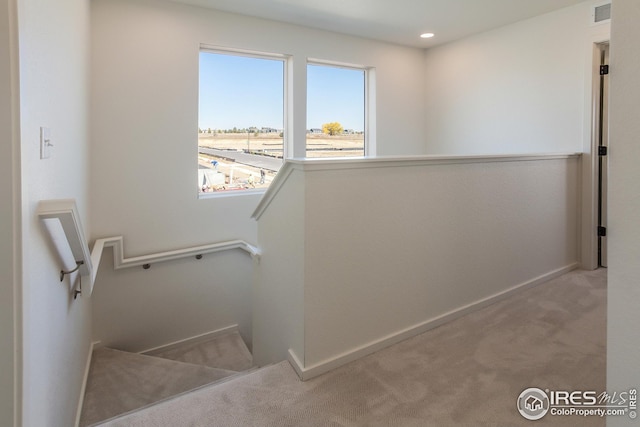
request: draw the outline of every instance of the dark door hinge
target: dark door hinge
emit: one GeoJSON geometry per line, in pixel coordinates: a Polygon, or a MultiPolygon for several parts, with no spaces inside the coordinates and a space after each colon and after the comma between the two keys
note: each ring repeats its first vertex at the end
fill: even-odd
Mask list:
{"type": "Polygon", "coordinates": [[[600,68],[600,74],[601,76],[610,74],[609,73],[609,65],[601,65],[600,68]]]}
{"type": "Polygon", "coordinates": [[[598,155],[601,156],[605,156],[609,153],[608,152],[607,146],[598,146],[598,155]]]}
{"type": "Polygon", "coordinates": [[[600,226],[599,225],[597,229],[598,237],[606,237],[607,235],[607,231],[606,227],[600,226]]]}

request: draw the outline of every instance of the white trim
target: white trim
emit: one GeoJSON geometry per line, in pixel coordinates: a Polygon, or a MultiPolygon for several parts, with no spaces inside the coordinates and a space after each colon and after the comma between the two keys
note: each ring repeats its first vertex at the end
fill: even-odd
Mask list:
{"type": "Polygon", "coordinates": [[[267,52],[236,48],[213,45],[204,43],[200,43],[199,51],[202,52],[234,56],[240,56],[261,59],[276,60],[285,61],[292,57],[292,55],[286,54],[267,52]]]}
{"type": "Polygon", "coordinates": [[[92,262],[95,267],[92,276],[92,282],[94,281],[98,270],[103,251],[105,247],[113,247],[114,269],[120,269],[133,267],[179,259],[194,256],[224,251],[234,249],[240,249],[250,254],[253,259],[259,260],[261,253],[260,249],[242,240],[235,240],[192,247],[151,254],[129,258],[124,258],[123,240],[123,236],[115,236],[96,240],[91,253],[91,258],[92,262]]]}
{"type": "MultiPolygon", "coordinates": [[[[95,242],[91,252],[91,257],[92,263],[95,267],[92,273],[91,280],[94,284],[100,264],[103,251],[105,246],[109,246],[108,243],[111,239],[99,239],[95,241],[95,242]]],[[[115,248],[114,250],[114,260],[115,258],[115,248]]]]}
{"type": "MultiPolygon", "coordinates": [[[[375,157],[377,153],[376,140],[376,88],[375,67],[313,58],[307,58],[307,74],[308,72],[308,65],[319,66],[324,66],[364,72],[364,106],[364,126],[363,130],[364,134],[364,152],[366,158],[375,157]]],[[[306,137],[305,139],[304,155],[306,158],[306,137]]]]}
{"type": "Polygon", "coordinates": [[[377,155],[377,100],[377,83],[376,70],[373,66],[366,70],[365,79],[365,130],[365,156],[369,158],[375,158],[377,155]]]}
{"type": "Polygon", "coordinates": [[[337,61],[327,60],[315,58],[307,57],[307,65],[329,66],[331,67],[347,69],[361,71],[365,71],[372,68],[364,65],[349,63],[337,61]]]}
{"type": "MultiPolygon", "coordinates": [[[[277,61],[281,61],[283,65],[283,158],[287,157],[291,151],[294,139],[290,129],[292,121],[293,107],[293,99],[289,97],[293,93],[292,86],[292,77],[293,55],[289,54],[276,53],[257,51],[237,48],[225,47],[200,43],[199,46],[199,53],[206,53],[259,59],[277,61]]],[[[253,189],[233,190],[202,193],[198,191],[197,199],[210,199],[222,197],[263,194],[266,189],[253,189]]]]}
{"type": "Polygon", "coordinates": [[[138,352],[139,354],[150,355],[149,353],[154,353],[167,351],[188,344],[193,344],[202,342],[224,335],[235,332],[239,332],[239,327],[237,323],[229,326],[205,333],[159,346],[148,349],[138,352]]]}
{"type": "MultiPolygon", "coordinates": [[[[42,220],[51,219],[55,219],[59,220],[72,253],[75,261],[80,262],[78,271],[81,275],[90,277],[89,288],[89,295],[92,291],[95,277],[95,271],[92,264],[92,260],[82,226],[79,212],[74,199],[63,199],[59,200],[47,200],[39,202],[37,214],[42,220]]],[[[50,238],[55,239],[53,235],[50,238]]]]}
{"type": "Polygon", "coordinates": [[[293,172],[295,168],[290,160],[286,160],[284,164],[261,199],[258,205],[252,214],[251,218],[258,220],[276,195],[280,190],[293,172]]]}
{"type": "Polygon", "coordinates": [[[347,158],[319,158],[305,159],[301,158],[287,159],[258,204],[251,217],[258,220],[267,208],[275,196],[294,170],[311,171],[318,171],[371,168],[428,166],[463,164],[475,164],[503,162],[544,161],[562,159],[579,159],[582,153],[552,153],[547,154],[496,155],[452,156],[410,156],[394,157],[390,156],[347,158]]]}
{"type": "MultiPolygon", "coordinates": [[[[294,95],[296,92],[294,89],[294,76],[298,76],[294,71],[296,64],[291,55],[285,62],[284,75],[284,81],[283,128],[283,163],[286,158],[294,157],[295,149],[294,140],[295,142],[295,115],[299,113],[294,111],[294,95]]],[[[306,97],[305,99],[305,113],[299,112],[306,117],[306,97]]],[[[304,76],[306,81],[306,73],[304,76]]],[[[304,95],[306,96],[306,91],[304,95]]]]}
{"type": "Polygon", "coordinates": [[[202,192],[198,192],[197,198],[200,200],[213,199],[228,197],[247,196],[252,196],[261,195],[266,192],[266,188],[259,188],[253,189],[232,189],[224,191],[202,192]]]}
{"type": "Polygon", "coordinates": [[[303,364],[293,350],[294,349],[288,349],[288,355],[287,359],[292,367],[295,371],[299,378],[304,381],[310,378],[305,378],[305,371],[303,367],[303,364]]]}
{"type": "Polygon", "coordinates": [[[89,351],[86,362],[83,378],[79,399],[76,416],[75,427],[79,427],[84,401],[85,393],[89,375],[92,358],[93,352],[99,342],[89,344],[89,351]]]}
{"type": "Polygon", "coordinates": [[[444,314],[358,347],[354,349],[308,367],[304,366],[295,353],[290,349],[288,359],[301,380],[305,381],[321,375],[334,369],[402,341],[420,334],[465,315],[481,309],[515,294],[551,280],[577,268],[579,263],[573,263],[552,271],[472,303],[468,304],[444,314]]]}

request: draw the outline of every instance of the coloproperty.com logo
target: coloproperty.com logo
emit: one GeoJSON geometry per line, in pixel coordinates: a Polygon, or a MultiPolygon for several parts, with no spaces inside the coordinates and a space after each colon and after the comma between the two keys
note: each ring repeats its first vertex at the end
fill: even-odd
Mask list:
{"type": "Polygon", "coordinates": [[[610,392],[583,391],[579,390],[573,391],[554,390],[534,388],[526,388],[519,396],[517,402],[517,409],[523,417],[529,420],[539,420],[548,414],[552,416],[580,416],[584,417],[593,416],[603,417],[608,416],[628,416],[632,419],[637,418],[637,389],[631,389],[620,392],[610,392]]]}

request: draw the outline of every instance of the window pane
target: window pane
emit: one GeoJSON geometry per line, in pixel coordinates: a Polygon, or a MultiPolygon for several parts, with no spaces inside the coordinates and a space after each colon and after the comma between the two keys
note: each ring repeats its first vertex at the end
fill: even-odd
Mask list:
{"type": "Polygon", "coordinates": [[[284,60],[268,59],[200,51],[198,159],[198,186],[200,193],[209,192],[263,188],[268,186],[282,165],[283,159],[284,88],[284,60]]]}
{"type": "Polygon", "coordinates": [[[365,155],[365,70],[344,68],[322,65],[309,64],[307,68],[307,126],[306,157],[349,157],[365,155]]]}

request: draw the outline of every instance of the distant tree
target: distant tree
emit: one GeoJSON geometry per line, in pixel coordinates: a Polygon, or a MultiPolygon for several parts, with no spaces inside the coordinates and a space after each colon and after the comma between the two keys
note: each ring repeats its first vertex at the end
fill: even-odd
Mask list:
{"type": "Polygon", "coordinates": [[[211,128],[208,128],[207,131],[208,134],[211,134],[212,132],[211,128]]]}
{"type": "Polygon", "coordinates": [[[339,122],[330,122],[332,123],[327,123],[322,125],[322,129],[323,133],[328,134],[331,136],[342,134],[344,130],[342,126],[339,122]]]}

